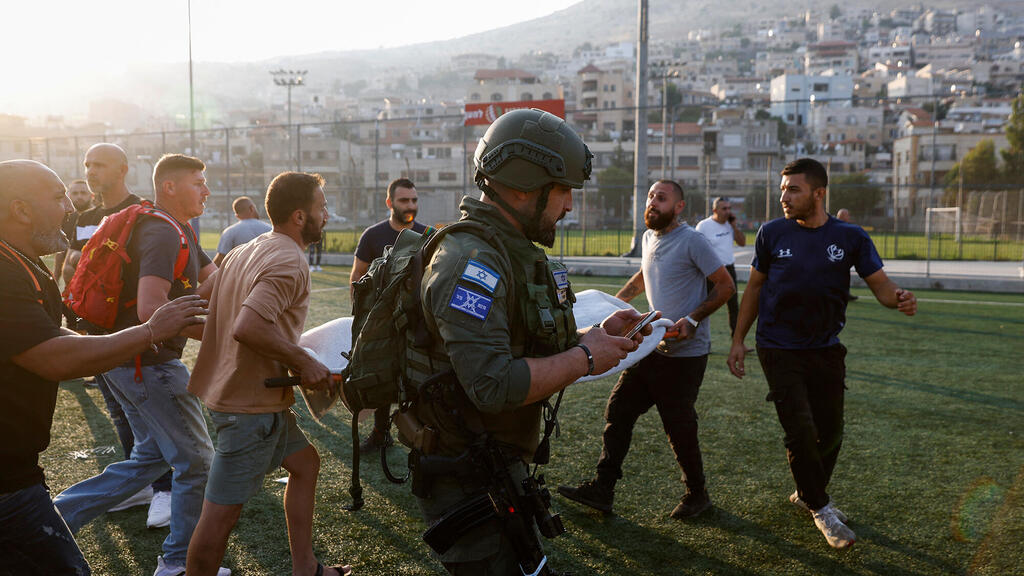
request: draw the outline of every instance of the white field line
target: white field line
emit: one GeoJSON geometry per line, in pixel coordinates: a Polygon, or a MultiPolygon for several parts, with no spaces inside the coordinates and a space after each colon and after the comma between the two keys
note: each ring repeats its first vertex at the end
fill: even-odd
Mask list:
{"type": "MultiPolygon", "coordinates": [[[[960,300],[919,298],[918,301],[926,303],[957,304],[989,306],[1024,307],[1024,302],[1003,302],[976,300],[960,300]]],[[[621,284],[605,284],[577,283],[583,286],[590,288],[622,288],[621,284]]],[[[312,294],[339,290],[349,288],[346,286],[339,286],[337,287],[322,288],[310,290],[312,294]]],[[[742,295],[742,291],[738,294],[742,295]]]]}
{"type": "MultiPolygon", "coordinates": [[[[976,300],[956,300],[944,299],[918,298],[919,302],[931,303],[954,304],[984,305],[995,306],[1024,307],[1024,302],[1003,302],[976,300]]],[[[576,284],[591,288],[621,288],[622,284],[598,284],[579,282],[576,284]]],[[[741,291],[737,294],[742,295],[744,291],[741,291]]]]}

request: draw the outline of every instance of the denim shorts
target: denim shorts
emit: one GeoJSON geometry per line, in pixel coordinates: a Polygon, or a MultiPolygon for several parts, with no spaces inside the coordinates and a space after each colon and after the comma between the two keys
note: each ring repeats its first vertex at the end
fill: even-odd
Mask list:
{"type": "Polygon", "coordinates": [[[232,505],[243,504],[259,492],[266,475],[277,469],[285,458],[309,446],[309,442],[297,425],[295,417],[289,408],[279,412],[258,414],[226,413],[209,410],[217,434],[215,450],[204,497],[215,504],[232,505]]]}

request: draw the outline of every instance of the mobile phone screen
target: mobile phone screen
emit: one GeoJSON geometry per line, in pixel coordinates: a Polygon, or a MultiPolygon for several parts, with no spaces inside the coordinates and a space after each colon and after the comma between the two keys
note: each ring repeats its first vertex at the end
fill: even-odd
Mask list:
{"type": "Polygon", "coordinates": [[[646,326],[652,322],[656,311],[650,311],[642,316],[634,326],[629,331],[624,337],[627,338],[632,338],[646,326]]]}

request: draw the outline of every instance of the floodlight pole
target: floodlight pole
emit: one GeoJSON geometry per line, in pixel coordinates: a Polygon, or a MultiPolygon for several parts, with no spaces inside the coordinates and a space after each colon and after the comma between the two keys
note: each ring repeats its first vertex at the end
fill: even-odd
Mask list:
{"type": "Polygon", "coordinates": [[[188,23],[187,27],[188,33],[188,58],[189,62],[188,66],[189,82],[190,116],[190,154],[194,156],[198,153],[196,151],[195,128],[194,104],[193,69],[192,47],[191,38],[191,0],[187,0],[187,15],[188,23]]]}
{"type": "Polygon", "coordinates": [[[647,56],[648,0],[638,0],[638,40],[635,99],[635,120],[634,125],[635,141],[634,154],[633,235],[631,249],[623,256],[640,257],[642,250],[642,235],[645,229],[643,218],[643,214],[647,190],[648,169],[647,148],[647,119],[646,114],[647,92],[647,56]]]}
{"type": "MultiPolygon", "coordinates": [[[[270,74],[274,76],[273,80],[276,85],[285,87],[287,91],[287,120],[286,139],[290,141],[291,128],[292,124],[292,117],[291,92],[293,87],[304,86],[304,77],[308,70],[286,70],[280,69],[271,71],[270,74]]],[[[292,152],[292,147],[289,142],[289,155],[291,158],[292,152]]],[[[300,132],[297,137],[302,137],[300,132]]]]}

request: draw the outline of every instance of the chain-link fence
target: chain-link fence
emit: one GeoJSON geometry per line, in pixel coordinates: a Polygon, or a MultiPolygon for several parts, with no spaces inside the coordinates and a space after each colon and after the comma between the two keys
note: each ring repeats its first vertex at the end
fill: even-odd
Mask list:
{"type": "MultiPolygon", "coordinates": [[[[463,115],[451,113],[451,108],[416,107],[372,119],[195,130],[172,130],[141,133],[84,134],[38,138],[0,138],[0,159],[29,158],[46,163],[67,182],[84,176],[83,158],[88,147],[102,141],[120,145],[129,157],[128,186],[139,195],[150,196],[153,164],[165,153],[186,153],[203,159],[211,192],[201,224],[204,246],[212,249],[220,230],[235,221],[230,207],[234,199],[245,194],[261,206],[266,187],[276,174],[288,170],[318,172],[325,178],[330,220],[324,249],[331,252],[352,252],[364,227],[388,217],[384,194],[389,181],[402,176],[415,181],[419,197],[419,221],[436,226],[459,218],[458,206],[464,194],[478,195],[473,179],[472,154],[486,126],[463,126],[463,115]]],[[[969,188],[962,192],[872,183],[846,175],[871,173],[865,166],[831,150],[814,156],[828,163],[832,173],[828,210],[849,207],[855,221],[869,231],[884,258],[1020,260],[1024,249],[1024,193],[1019,189],[969,188]],[[928,207],[960,206],[959,229],[951,229],[947,214],[935,214],[935,229],[926,237],[928,207]]],[[[714,197],[730,198],[741,225],[751,238],[761,222],[781,216],[778,194],[778,172],[789,158],[782,150],[780,124],[772,119],[741,118],[708,126],[690,122],[650,123],[648,131],[649,181],[669,177],[682,183],[686,191],[685,219],[693,225],[707,215],[714,197]]],[[[574,198],[574,208],[561,223],[553,254],[615,256],[629,251],[633,236],[633,108],[623,107],[597,111],[566,111],[567,121],[582,134],[594,153],[594,177],[574,198]]],[[[875,166],[871,180],[892,180],[892,168],[875,166]]],[[[711,107],[694,106],[707,114],[711,107]]],[[[659,107],[649,111],[660,118],[659,107]]]]}

